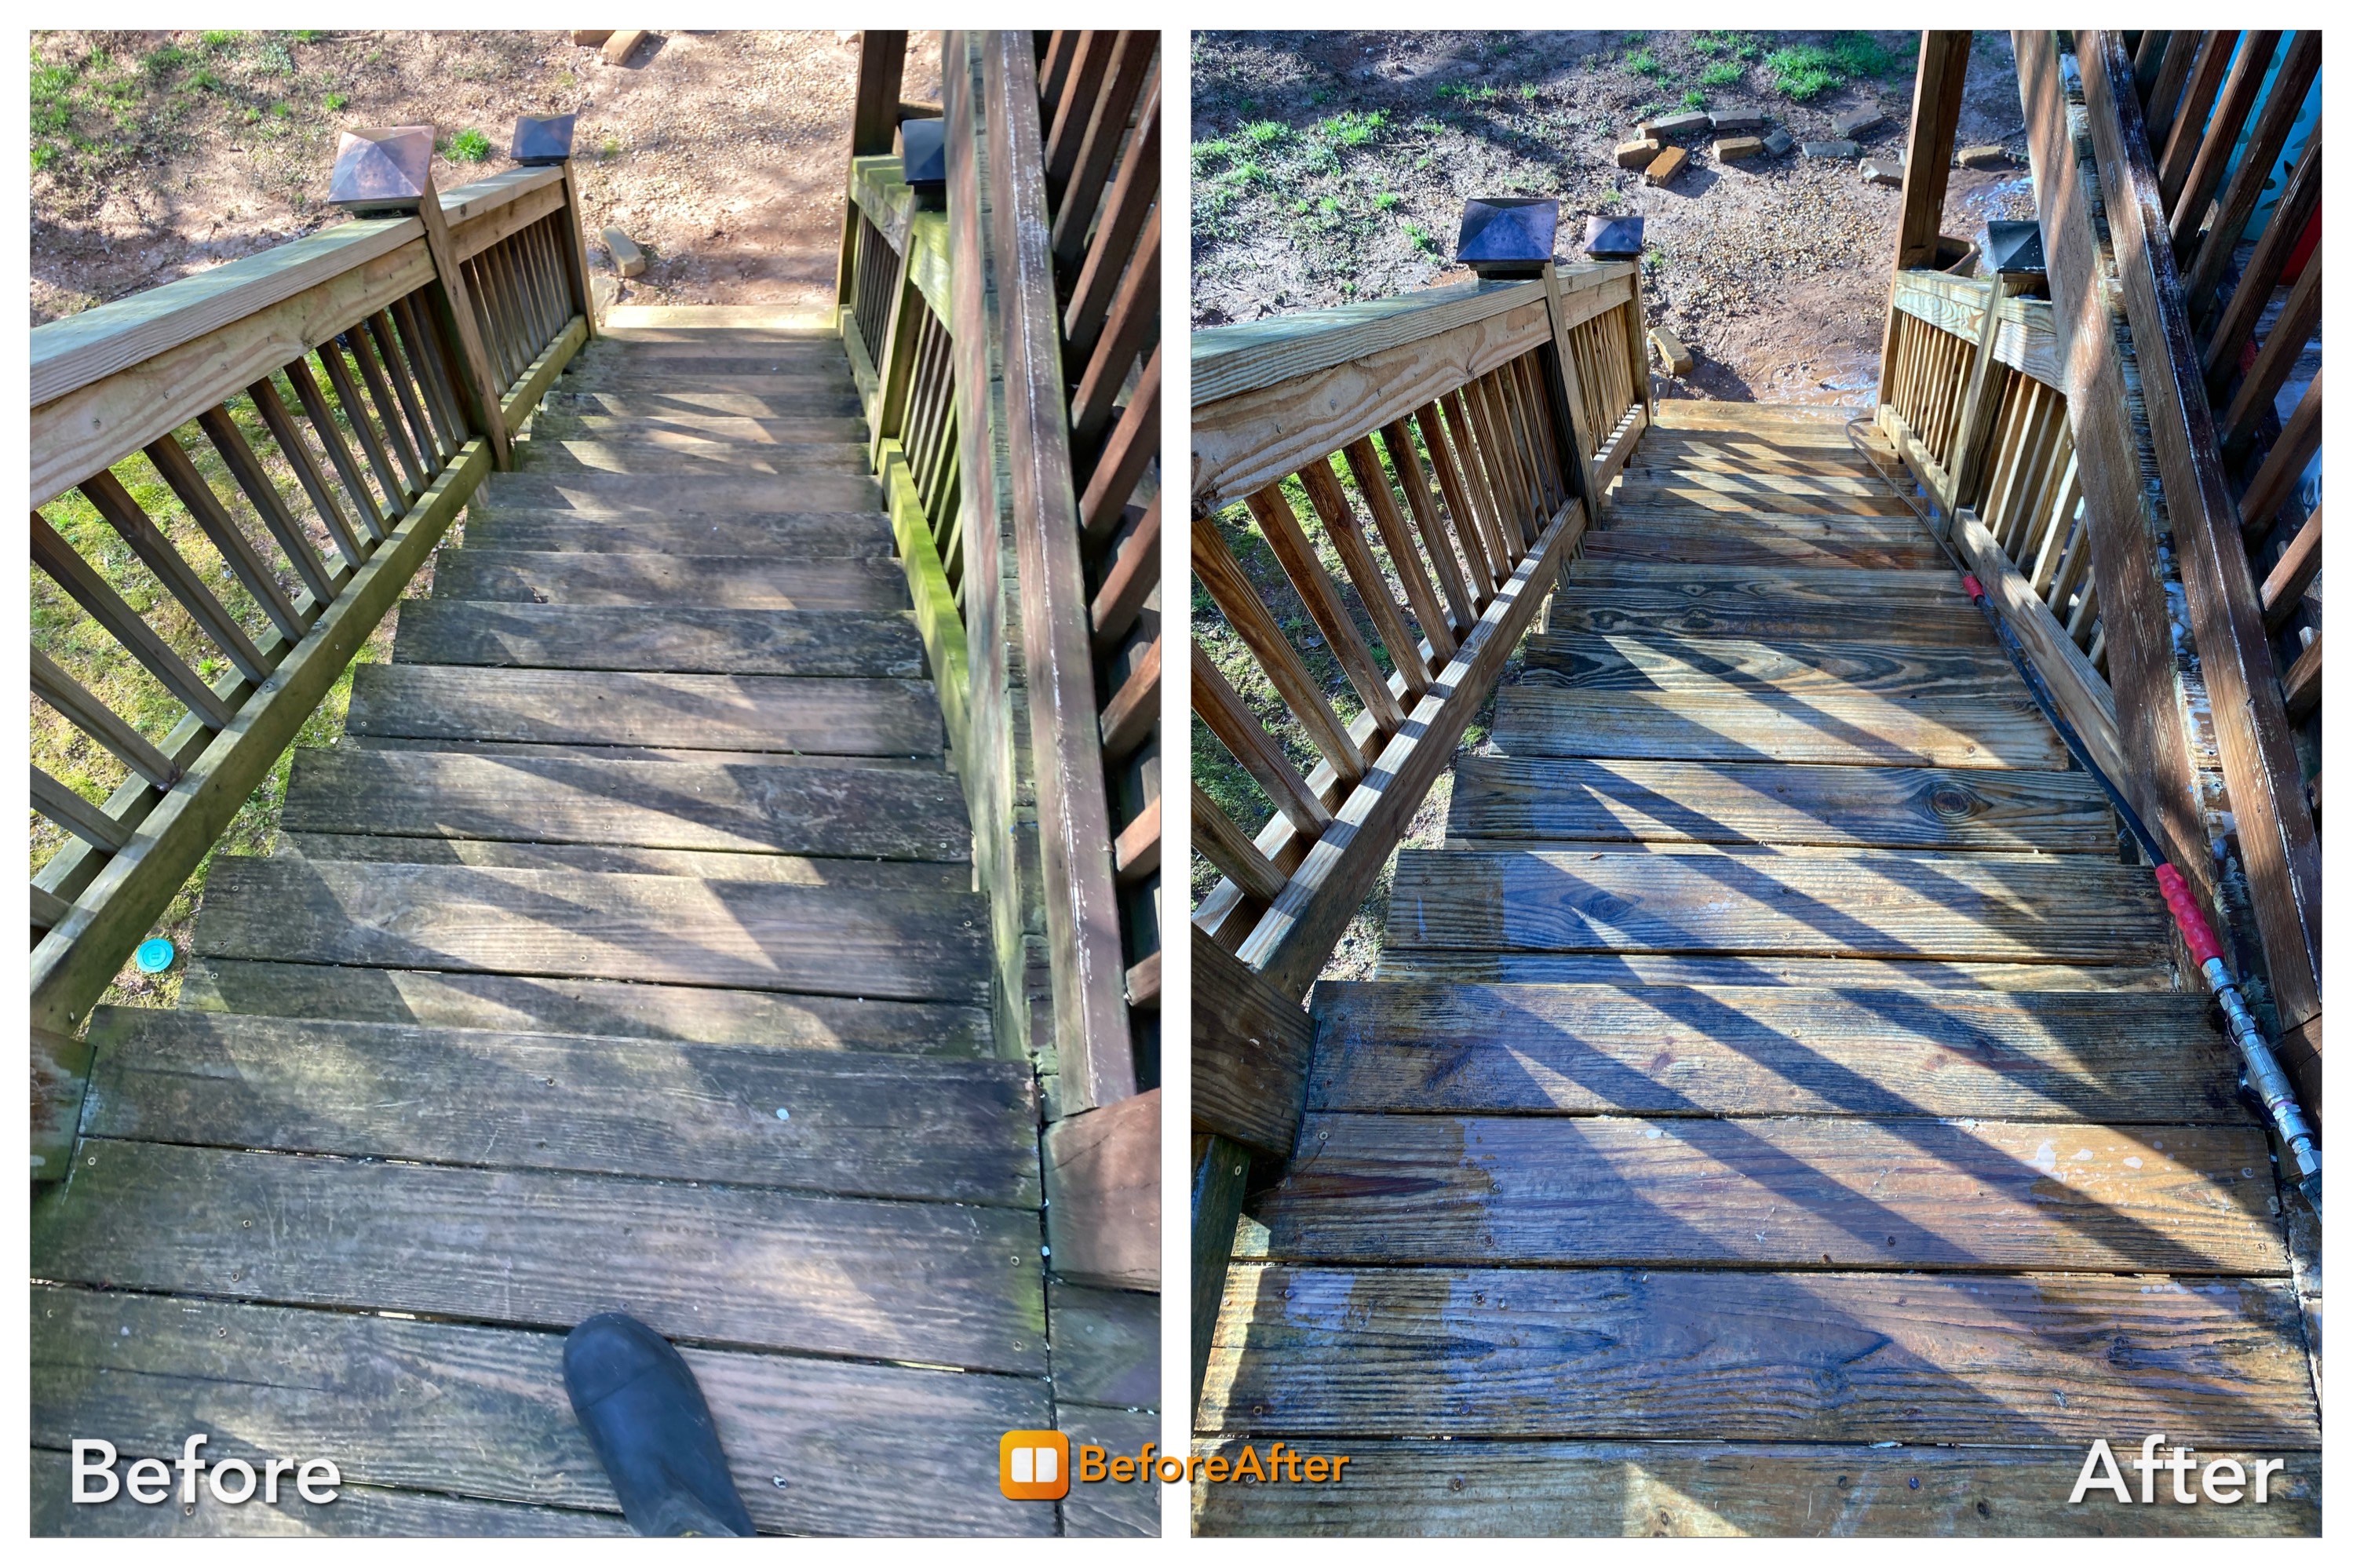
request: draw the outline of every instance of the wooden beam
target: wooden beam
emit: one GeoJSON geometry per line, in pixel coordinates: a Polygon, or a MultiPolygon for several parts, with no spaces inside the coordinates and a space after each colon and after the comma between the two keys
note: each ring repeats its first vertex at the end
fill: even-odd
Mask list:
{"type": "MultiPolygon", "coordinates": [[[[1250,1151],[1220,1136],[1196,1134],[1191,1197],[1191,1321],[1190,1409],[1199,1405],[1238,1225],[1250,1175],[1250,1151]]],[[[1196,951],[1216,945],[1201,939],[1196,942],[1196,951]]]]}
{"type": "Polygon", "coordinates": [[[2241,499],[2239,523],[2250,544],[2260,543],[2270,532],[2275,515],[2295,489],[2322,439],[2322,373],[2316,373],[2265,459],[2241,499]]]}
{"type": "Polygon", "coordinates": [[[30,1070],[31,1111],[30,1176],[36,1183],[64,1179],[80,1121],[91,1055],[90,1044],[68,1032],[35,1026],[31,1031],[30,1070]]]}
{"type": "Polygon", "coordinates": [[[1050,1260],[1053,1271],[1066,1280],[1118,1289],[1158,1290],[1161,1279],[1160,1158],[1162,1093],[1156,1089],[1065,1118],[1048,1125],[1041,1141],[1050,1260]]]}
{"type": "MultiPolygon", "coordinates": [[[[1255,322],[1197,331],[1191,336],[1192,400],[1196,409],[1317,372],[1366,360],[1373,355],[1546,300],[1546,285],[1536,282],[1466,282],[1418,290],[1382,300],[1287,314],[1255,322]]],[[[1588,274],[1563,279],[1566,287],[1590,286],[1588,274]]],[[[1609,264],[1631,275],[1632,263],[1609,264]]]]}
{"type": "Polygon", "coordinates": [[[1314,1036],[1314,1022],[1297,1001],[1282,994],[1197,927],[1193,931],[1192,1085],[1191,1121],[1196,1132],[1207,1132],[1280,1161],[1290,1158],[1304,1107],[1314,1036]]]}
{"type": "MultiPolygon", "coordinates": [[[[1898,277],[1908,268],[1936,268],[1944,203],[1973,35],[1970,31],[1924,31],[1916,70],[1894,268],[1898,277]]],[[[1883,337],[1881,402],[1893,398],[1894,280],[1883,337]]]]}
{"type": "Polygon", "coordinates": [[[1954,514],[1951,540],[1997,605],[2004,620],[2018,637],[2063,714],[2082,737],[2104,773],[2113,779],[2126,777],[2129,765],[2118,737],[2114,692],[1973,511],[1964,508],[1954,514]]]}
{"type": "MultiPolygon", "coordinates": [[[[2111,37],[2095,31],[2079,35],[2081,68],[2113,246],[2200,660],[2216,718],[2217,740],[2272,988],[2283,1024],[2291,1026],[2319,1009],[2320,868],[2318,847],[2287,716],[2279,702],[2269,644],[2213,427],[2137,101],[2123,84],[2129,74],[2111,37]]],[[[2310,398],[2317,406],[2319,380],[2316,376],[2310,398]]]]}
{"type": "Polygon", "coordinates": [[[482,338],[470,293],[449,236],[442,206],[428,177],[418,210],[436,277],[427,291],[456,374],[456,390],[473,430],[483,438],[494,467],[503,471],[514,467],[509,437],[501,405],[502,388],[482,338]]]}
{"type": "Polygon", "coordinates": [[[2291,721],[2300,723],[2320,706],[2322,691],[2322,634],[2316,632],[2312,640],[2291,666],[2283,682],[2285,710],[2291,721]]]}
{"type": "Polygon", "coordinates": [[[850,151],[853,157],[894,153],[897,120],[909,34],[905,31],[868,30],[860,34],[859,74],[853,111],[850,151]]]}
{"type": "Polygon", "coordinates": [[[2322,509],[2316,506],[2277,561],[2262,586],[2261,596],[2266,630],[2274,633],[2301,607],[2306,592],[2321,568],[2322,509]]]}

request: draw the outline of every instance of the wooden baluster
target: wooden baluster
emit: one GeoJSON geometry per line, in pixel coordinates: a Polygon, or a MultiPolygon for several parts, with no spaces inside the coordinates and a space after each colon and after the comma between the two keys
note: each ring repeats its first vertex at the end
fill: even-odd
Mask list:
{"type": "Polygon", "coordinates": [[[1535,519],[1510,433],[1497,415],[1491,389],[1482,377],[1465,384],[1461,392],[1477,437],[1477,444],[1488,471],[1490,494],[1495,499],[1506,560],[1514,567],[1535,534],[1535,519]]]}
{"type": "Polygon", "coordinates": [[[1095,100],[1085,122],[1083,139],[1077,148],[1068,183],[1058,196],[1050,243],[1058,269],[1067,269],[1078,264],[1117,150],[1128,132],[1128,121],[1157,53],[1159,36],[1154,29],[1119,33],[1106,86],[1095,100]]]}
{"type": "Polygon", "coordinates": [[[1437,403],[1443,411],[1451,453],[1466,490],[1493,582],[1499,586],[1511,575],[1517,553],[1507,542],[1514,525],[1508,521],[1493,488],[1492,468],[1485,459],[1483,437],[1476,428],[1461,388],[1442,395],[1437,403]]]}
{"type": "Polygon", "coordinates": [[[2205,128],[2228,70],[2240,36],[2235,30],[2209,31],[2201,35],[2197,58],[2179,110],[2166,133],[2160,165],[2160,188],[2165,207],[2169,214],[2188,179],[2203,138],[2205,128]]]}
{"type": "Polygon", "coordinates": [[[381,310],[363,323],[375,355],[387,381],[419,458],[420,468],[428,477],[438,469],[438,444],[410,379],[409,370],[401,358],[388,316],[381,310]]]}
{"type": "Polygon", "coordinates": [[[226,703],[56,531],[37,509],[30,513],[33,564],[41,569],[203,723],[215,730],[227,727],[233,714],[226,703]]]}
{"type": "Polygon", "coordinates": [[[435,268],[436,279],[425,290],[449,359],[456,369],[457,390],[470,426],[488,444],[494,467],[505,471],[514,465],[501,401],[501,387],[494,383],[490,359],[482,342],[472,297],[463,268],[457,261],[438,195],[428,178],[417,210],[435,268]]]}
{"type": "Polygon", "coordinates": [[[205,636],[216,645],[243,676],[258,684],[267,679],[276,662],[265,657],[161,530],[108,468],[100,470],[78,487],[205,636]]]}
{"type": "Polygon", "coordinates": [[[1419,651],[1419,642],[1407,626],[1366,538],[1360,521],[1347,499],[1328,457],[1304,465],[1298,475],[1326,531],[1391,662],[1402,679],[1409,700],[1416,700],[1430,689],[1430,671],[1419,651]]]}
{"type": "Polygon", "coordinates": [[[253,596],[281,636],[290,642],[299,641],[324,605],[315,589],[309,616],[302,616],[280,584],[274,572],[238,527],[173,435],[167,435],[144,448],[147,457],[214,546],[242,586],[253,596]]]}
{"type": "Polygon", "coordinates": [[[1450,644],[1457,644],[1479,618],[1454,546],[1445,530],[1409,427],[1401,417],[1382,428],[1381,441],[1415,518],[1416,528],[1438,574],[1451,616],[1450,644]]]}
{"type": "Polygon", "coordinates": [[[1145,104],[1129,151],[1116,176],[1102,219],[1087,246],[1084,263],[1071,289],[1062,324],[1067,364],[1082,363],[1091,355],[1110,310],[1113,294],[1133,253],[1145,220],[1154,209],[1158,190],[1160,131],[1158,87],[1155,83],[1145,104]]]}
{"type": "Polygon", "coordinates": [[[1216,519],[1197,515],[1192,523],[1191,563],[1203,586],[1251,653],[1312,742],[1332,766],[1343,788],[1352,786],[1366,774],[1367,760],[1351,738],[1226,545],[1216,519]]]}
{"type": "Polygon", "coordinates": [[[1271,903],[1279,896],[1289,879],[1257,847],[1250,837],[1233,822],[1197,781],[1192,784],[1192,847],[1246,893],[1271,903]]]}
{"type": "Polygon", "coordinates": [[[1081,526],[1090,544],[1099,544],[1116,526],[1134,490],[1158,453],[1161,377],[1161,347],[1156,342],[1129,405],[1125,407],[1090,477],[1081,499],[1081,526]]]}
{"type": "Polygon", "coordinates": [[[351,374],[343,341],[335,337],[319,344],[315,352],[351,429],[359,441],[380,488],[386,517],[396,520],[406,512],[410,494],[403,488],[383,441],[351,374]]]}
{"type": "Polygon", "coordinates": [[[2320,248],[2316,246],[2267,338],[2220,424],[2225,461],[2233,465],[2242,460],[2255,440],[2263,411],[2269,408],[2320,324],[2322,268],[2320,248]]]}
{"type": "Polygon", "coordinates": [[[1156,205],[1145,225],[1134,259],[1118,289],[1103,334],[1096,345],[1076,390],[1071,395],[1070,419],[1074,445],[1082,451],[1090,449],[1107,424],[1116,395],[1149,336],[1156,335],[1159,306],[1160,214],[1156,205]]]}
{"type": "Polygon", "coordinates": [[[1442,428],[1439,404],[1430,403],[1417,410],[1414,417],[1445,500],[1470,573],[1473,613],[1472,623],[1491,601],[1508,572],[1498,573],[1470,493],[1470,486],[1448,446],[1442,428]]]}
{"type": "Polygon", "coordinates": [[[2275,635],[2302,606],[2306,593],[2321,570],[2322,508],[2315,507],[2262,584],[2260,595],[2266,631],[2275,635]]]}
{"type": "Polygon", "coordinates": [[[2202,355],[2202,371],[2211,400],[2220,400],[2240,366],[2242,352],[2251,339],[2293,252],[2318,208],[2321,183],[2321,122],[2316,119],[2305,150],[2231,299],[2222,309],[2202,355]]]}
{"type": "Polygon", "coordinates": [[[362,545],[270,380],[265,377],[248,387],[248,394],[287,463],[292,468],[319,520],[346,562],[357,564],[364,562],[370,550],[362,545]]]}
{"type": "Polygon", "coordinates": [[[2147,137],[2152,154],[2165,143],[2204,36],[2196,30],[2178,30],[2171,33],[2146,104],[2147,137]]]}
{"type": "Polygon", "coordinates": [[[1101,742],[1106,764],[1115,765],[1134,752],[1152,735],[1158,721],[1163,642],[1156,637],[1145,649],[1128,676],[1103,708],[1100,717],[1101,742]]]}
{"type": "Polygon", "coordinates": [[[37,647],[30,649],[32,690],[37,697],[85,732],[133,772],[160,789],[170,789],[181,776],[181,769],[37,647]]]}
{"type": "MultiPolygon", "coordinates": [[[[2196,155],[2168,213],[2170,239],[2178,260],[2186,261],[2208,205],[2219,189],[2242,131],[2260,95],[2268,67],[2282,33],[2275,31],[2250,31],[2240,47],[2214,113],[2198,146],[2196,155]]],[[[2168,184],[2160,175],[2160,190],[2168,184]]]]}
{"type": "Polygon", "coordinates": [[[2272,84],[2250,137],[2218,207],[2216,218],[2202,238],[2195,237],[2196,215],[2192,215],[2192,250],[2176,249],[2183,263],[2183,301],[2192,322],[2205,315],[2242,235],[2282,154],[2306,93],[2319,70],[2321,46],[2318,29],[2299,29],[2272,84]]]}
{"type": "Polygon", "coordinates": [[[1245,503],[1336,660],[1373,719],[1377,736],[1384,741],[1403,724],[1404,713],[1349,613],[1337,587],[1279,485],[1269,485],[1246,496],[1245,503]]]}
{"type": "Polygon", "coordinates": [[[1435,667],[1442,669],[1451,656],[1456,642],[1419,553],[1397,506],[1395,494],[1368,436],[1349,444],[1345,449],[1349,468],[1360,492],[1364,495],[1398,574],[1414,615],[1435,654],[1435,667]]]}
{"type": "MultiPolygon", "coordinates": [[[[394,302],[392,310],[409,362],[419,373],[430,413],[441,437],[440,458],[446,464],[461,448],[468,435],[445,365],[440,361],[438,342],[425,328],[413,294],[394,302]]],[[[346,473],[346,485],[353,482],[353,475],[346,473]]]]}
{"type": "Polygon", "coordinates": [[[2269,532],[2275,514],[2301,482],[2302,475],[2321,442],[2322,375],[2316,373],[2262,467],[2240,500],[2241,525],[2250,546],[2260,542],[2269,532]]]}
{"type": "Polygon", "coordinates": [[[2284,710],[2290,722],[2301,723],[2319,708],[2322,693],[2322,635],[2316,630],[2311,640],[2294,661],[2282,680],[2284,710]]]}
{"type": "MultiPolygon", "coordinates": [[[[327,452],[372,541],[380,542],[387,535],[381,510],[335,420],[334,414],[312,375],[308,360],[300,357],[283,368],[322,446],[327,452]]],[[[333,352],[331,344],[324,352],[333,352]]]]}
{"type": "Polygon", "coordinates": [[[129,844],[132,829],[37,766],[31,767],[31,805],[41,815],[101,851],[111,853],[129,844]]]}
{"type": "Polygon", "coordinates": [[[347,561],[331,572],[296,521],[232,417],[224,408],[216,407],[199,416],[199,425],[228,467],[234,479],[321,607],[330,603],[355,564],[347,561]]]}
{"type": "Polygon", "coordinates": [[[1145,603],[1159,582],[1158,562],[1161,498],[1155,493],[1131,532],[1118,543],[1108,559],[1098,592],[1089,606],[1093,645],[1099,657],[1112,651],[1140,617],[1145,603]]]}
{"type": "Polygon", "coordinates": [[[1041,113],[1050,111],[1050,121],[1044,136],[1042,165],[1046,195],[1050,207],[1059,203],[1077,163],[1080,149],[1123,35],[1116,31],[1087,30],[1079,37],[1076,57],[1061,90],[1041,105],[1041,113]]]}
{"type": "Polygon", "coordinates": [[[407,482],[402,495],[412,500],[429,486],[432,477],[410,442],[386,377],[364,330],[356,324],[343,336],[359,370],[385,439],[407,482]]]}

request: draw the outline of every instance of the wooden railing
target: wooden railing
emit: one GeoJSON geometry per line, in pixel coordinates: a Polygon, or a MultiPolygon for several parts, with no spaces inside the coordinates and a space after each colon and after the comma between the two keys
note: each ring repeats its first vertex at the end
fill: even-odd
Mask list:
{"type": "Polygon", "coordinates": [[[121,782],[100,802],[36,766],[32,799],[38,815],[72,837],[32,879],[36,1175],[68,1145],[84,1060],[74,1031],[427,558],[486,472],[507,462],[507,436],[594,330],[568,167],[522,168],[442,195],[426,185],[413,215],[357,220],[32,332],[31,529],[37,601],[64,657],[33,651],[33,693],[115,761],[121,782]],[[156,697],[133,712],[91,689],[142,690],[137,668],[156,697]]]}
{"type": "Polygon", "coordinates": [[[976,868],[993,910],[1000,1041],[1038,1057],[1047,1091],[1050,1239],[1065,1277],[1156,1287],[1160,824],[1158,34],[1108,31],[942,35],[946,181],[937,195],[911,188],[884,129],[897,103],[904,35],[867,35],[850,183],[839,311],[975,826],[976,868]]]}
{"type": "Polygon", "coordinates": [[[1197,604],[1213,606],[1277,701],[1255,710],[1198,640],[1191,660],[1193,713],[1262,791],[1270,816],[1253,835],[1196,785],[1192,847],[1221,874],[1193,915],[1194,1321],[1196,1384],[1251,1161],[1289,1159],[1303,1106],[1309,1026],[1301,1003],[1463,734],[1651,416],[1637,273],[1630,263],[1553,268],[1538,279],[1464,283],[1379,301],[1194,334],[1192,559],[1197,604]],[[1290,631],[1240,559],[1271,560],[1307,616],[1290,631]],[[1314,666],[1328,656],[1358,711],[1345,719],[1314,666]]]}
{"type": "Polygon", "coordinates": [[[2301,34],[2280,54],[2278,34],[2014,34],[2047,268],[2048,303],[1932,269],[1959,241],[1937,234],[1969,34],[1927,33],[1922,48],[1878,419],[1967,560],[1997,595],[2065,711],[2234,940],[2239,972],[2257,975],[2307,1109],[2319,1108],[2319,865],[2316,825],[2298,741],[2317,770],[2319,641],[2316,605],[2305,598],[2318,568],[2319,515],[2298,493],[2318,449],[2319,375],[2284,425],[2269,409],[2317,324],[2319,135],[2315,122],[2259,243],[2242,240],[2316,82],[2319,35],[2301,34]],[[2292,261],[2305,269],[2273,311],[2292,261]]]}

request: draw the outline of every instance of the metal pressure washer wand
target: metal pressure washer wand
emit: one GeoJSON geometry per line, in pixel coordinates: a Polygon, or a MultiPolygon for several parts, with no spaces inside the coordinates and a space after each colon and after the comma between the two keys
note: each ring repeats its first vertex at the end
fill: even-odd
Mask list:
{"type": "Polygon", "coordinates": [[[2160,893],[2202,978],[2220,1006],[2245,1068],[2245,1083],[2260,1100],[2294,1166],[2294,1181],[2318,1219],[2321,1213],[2321,1152],[2316,1137],[2274,1050],[2231,972],[2221,946],[2179,869],[2173,865],[2141,817],[2092,756],[2078,732],[2060,711],[2055,700],[2003,615],[1975,574],[1959,560],[1948,537],[1937,532],[1912,498],[1890,478],[1855,431],[1861,420],[1849,420],[1845,428],[1850,442],[1892,490],[1909,506],[1953,561],[1972,602],[1988,619],[2010,660],[2025,680],[2037,705],[2072,754],[2102,790],[2153,869],[2160,893]]]}

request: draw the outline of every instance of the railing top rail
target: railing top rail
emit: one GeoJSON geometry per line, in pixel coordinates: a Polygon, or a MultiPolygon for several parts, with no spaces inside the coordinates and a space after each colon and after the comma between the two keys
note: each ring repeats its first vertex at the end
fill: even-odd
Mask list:
{"type": "MultiPolygon", "coordinates": [[[[1299,312],[1195,332],[1191,338],[1192,402],[1197,408],[1430,336],[1547,299],[1546,284],[1541,279],[1514,281],[1469,281],[1418,290],[1388,299],[1299,312]]],[[[1567,264],[1557,268],[1561,293],[1571,293],[1633,274],[1632,262],[1567,264]]]]}
{"type": "MultiPolygon", "coordinates": [[[[289,299],[423,237],[423,224],[414,216],[350,220],[223,265],[34,329],[30,334],[30,406],[38,407],[289,299]]],[[[520,167],[439,194],[445,221],[455,226],[488,215],[543,186],[562,181],[561,166],[520,167]]]]}

